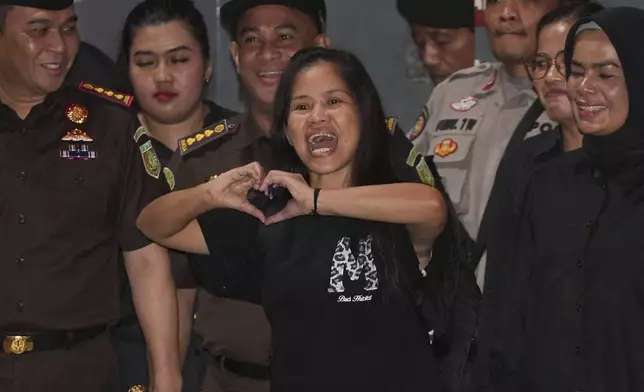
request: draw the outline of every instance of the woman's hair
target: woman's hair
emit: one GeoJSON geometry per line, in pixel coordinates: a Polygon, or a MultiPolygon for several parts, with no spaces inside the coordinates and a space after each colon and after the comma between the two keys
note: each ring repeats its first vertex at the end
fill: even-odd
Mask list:
{"type": "MultiPolygon", "coordinates": [[[[286,135],[289,117],[293,87],[299,74],[305,70],[322,63],[327,63],[332,65],[354,99],[357,108],[359,120],[359,140],[355,154],[349,180],[351,186],[358,186],[393,183],[397,181],[392,163],[391,150],[391,135],[387,127],[381,102],[375,86],[366,70],[357,57],[346,51],[316,47],[301,50],[293,56],[283,75],[275,96],[273,119],[271,134],[282,162],[283,169],[298,172],[307,175],[308,171],[296,153],[293,147],[289,145],[286,135]]],[[[409,289],[409,285],[401,284],[407,276],[400,273],[394,250],[401,238],[399,226],[374,222],[370,222],[361,237],[374,233],[374,252],[376,265],[379,271],[384,271],[379,275],[384,278],[383,293],[385,297],[402,293],[402,288],[409,289]]],[[[358,248],[358,238],[353,238],[352,247],[358,248]]],[[[412,260],[415,264],[417,269],[417,260],[412,260]]]]}
{"type": "Polygon", "coordinates": [[[381,102],[375,86],[368,73],[357,57],[351,53],[340,50],[315,47],[301,50],[293,56],[283,75],[275,96],[273,119],[271,134],[284,153],[285,163],[290,169],[297,168],[304,169],[301,161],[287,140],[286,133],[290,112],[292,92],[297,76],[303,71],[320,63],[329,63],[334,67],[354,100],[358,111],[360,136],[350,175],[350,186],[361,186],[396,182],[389,157],[391,136],[387,128],[381,102]]]}
{"type": "Polygon", "coordinates": [[[205,62],[210,61],[210,46],[207,26],[201,13],[195,6],[192,0],[145,0],[137,5],[129,14],[126,19],[121,35],[120,46],[116,64],[118,79],[115,85],[123,92],[134,93],[129,78],[130,50],[138,29],[150,26],[156,26],[177,21],[182,22],[199,45],[201,53],[205,62]]]}
{"type": "Polygon", "coordinates": [[[605,7],[595,2],[577,1],[572,1],[553,10],[542,17],[537,26],[537,32],[536,36],[538,37],[544,28],[552,24],[565,20],[569,20],[574,23],[580,19],[591,15],[605,9],[605,7]]]}

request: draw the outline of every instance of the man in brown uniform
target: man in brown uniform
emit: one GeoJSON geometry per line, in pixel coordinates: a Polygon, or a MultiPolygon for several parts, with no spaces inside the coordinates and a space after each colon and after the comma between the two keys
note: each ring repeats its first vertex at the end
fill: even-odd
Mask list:
{"type": "Polygon", "coordinates": [[[133,289],[135,302],[149,345],[157,391],[180,391],[181,379],[178,363],[176,301],[167,252],[147,240],[134,226],[140,209],[157,195],[158,187],[145,172],[155,167],[151,161],[142,166],[141,155],[133,139],[136,123],[127,109],[132,97],[86,83],[73,87],[61,87],[78,51],[79,40],[72,0],[0,0],[0,170],[0,180],[3,185],[0,194],[0,260],[3,282],[0,286],[0,390],[4,392],[51,391],[83,391],[112,392],[116,390],[118,368],[106,328],[119,318],[118,263],[121,250],[133,289]]]}
{"type": "MultiPolygon", "coordinates": [[[[323,0],[232,0],[221,8],[221,22],[232,38],[231,53],[247,97],[248,112],[206,128],[194,135],[180,140],[179,149],[168,165],[174,167],[173,161],[179,160],[175,175],[176,187],[180,189],[192,187],[230,169],[257,160],[270,169],[274,161],[272,148],[268,138],[271,121],[274,95],[282,73],[292,55],[303,48],[316,45],[327,46],[329,41],[325,34],[326,5],[323,0]]],[[[269,359],[271,347],[269,326],[261,306],[214,296],[200,288],[198,293],[195,329],[202,339],[204,348],[211,357],[203,387],[203,392],[226,391],[268,391],[269,359]]],[[[195,274],[197,281],[202,273],[197,268],[195,274]]]]}

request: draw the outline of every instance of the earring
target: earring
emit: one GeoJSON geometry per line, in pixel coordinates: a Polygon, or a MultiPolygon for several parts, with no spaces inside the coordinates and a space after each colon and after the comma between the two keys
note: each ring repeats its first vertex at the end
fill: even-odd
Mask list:
{"type": "Polygon", "coordinates": [[[208,84],[210,82],[210,78],[208,77],[207,76],[204,80],[205,84],[208,84]]]}

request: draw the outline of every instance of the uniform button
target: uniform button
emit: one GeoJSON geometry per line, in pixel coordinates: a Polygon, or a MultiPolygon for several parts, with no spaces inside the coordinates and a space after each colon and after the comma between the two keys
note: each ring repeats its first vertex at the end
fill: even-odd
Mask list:
{"type": "Polygon", "coordinates": [[[22,257],[17,257],[15,261],[17,263],[15,264],[22,265],[24,263],[25,259],[22,257]]]}
{"type": "Polygon", "coordinates": [[[19,173],[19,177],[18,175],[19,180],[24,182],[26,180],[27,176],[26,172],[23,170],[22,169],[19,173]]]}
{"type": "Polygon", "coordinates": [[[27,129],[26,128],[22,128],[21,131],[22,133],[26,133],[27,131],[27,129]]]}
{"type": "Polygon", "coordinates": [[[593,220],[589,220],[586,224],[586,228],[587,226],[588,228],[592,227],[593,222],[591,221],[593,220]]]}
{"type": "Polygon", "coordinates": [[[577,268],[582,268],[583,266],[583,264],[581,260],[578,260],[576,266],[577,264],[577,268]]]}
{"type": "Polygon", "coordinates": [[[574,351],[575,354],[579,355],[580,353],[580,349],[579,347],[575,347],[573,351],[574,351]]]}
{"type": "Polygon", "coordinates": [[[580,312],[581,310],[581,305],[578,303],[576,303],[575,308],[577,312],[580,312]]]}
{"type": "Polygon", "coordinates": [[[18,217],[18,221],[21,225],[22,224],[26,223],[26,218],[25,214],[19,214],[18,217]]]}
{"type": "Polygon", "coordinates": [[[14,304],[14,308],[19,312],[22,312],[24,306],[22,302],[18,302],[14,304]]]}
{"type": "Polygon", "coordinates": [[[78,175],[77,177],[76,175],[75,182],[78,184],[82,184],[84,181],[84,179],[82,175],[78,175]]]}

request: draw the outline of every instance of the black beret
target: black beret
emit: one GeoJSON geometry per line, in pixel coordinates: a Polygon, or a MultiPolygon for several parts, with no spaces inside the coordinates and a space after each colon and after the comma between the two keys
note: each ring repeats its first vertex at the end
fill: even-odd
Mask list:
{"type": "Polygon", "coordinates": [[[41,9],[50,10],[62,10],[70,7],[74,4],[74,0],[0,0],[0,5],[6,5],[21,6],[41,9]]]}
{"type": "Polygon", "coordinates": [[[245,11],[256,6],[269,5],[283,5],[300,11],[310,16],[316,25],[317,29],[321,33],[325,32],[326,16],[326,9],[325,0],[230,0],[220,8],[220,21],[225,30],[229,33],[231,37],[235,36],[238,23],[245,11]]]}
{"type": "Polygon", "coordinates": [[[397,8],[401,15],[411,24],[416,24],[438,28],[452,28],[475,27],[475,8],[473,0],[397,0],[397,8]]]}

